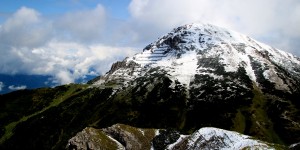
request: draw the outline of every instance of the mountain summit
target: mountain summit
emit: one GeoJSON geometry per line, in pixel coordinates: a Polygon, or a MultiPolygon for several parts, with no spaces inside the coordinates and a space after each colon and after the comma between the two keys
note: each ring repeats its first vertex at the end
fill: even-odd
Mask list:
{"type": "MultiPolygon", "coordinates": [[[[198,77],[203,77],[214,80],[223,80],[230,79],[235,82],[234,74],[241,72],[245,73],[245,77],[250,79],[252,83],[248,85],[244,85],[244,87],[251,86],[255,86],[260,87],[266,91],[278,90],[290,93],[295,91],[299,91],[300,69],[300,59],[290,54],[256,41],[247,36],[223,28],[208,24],[189,24],[177,28],[145,47],[142,52],[120,62],[114,63],[110,71],[98,80],[93,81],[94,85],[99,86],[113,83],[117,87],[123,86],[128,86],[128,83],[139,77],[148,75],[149,71],[153,73],[153,69],[156,68],[156,72],[166,72],[166,74],[173,82],[177,81],[189,88],[200,85],[196,81],[198,77]]],[[[241,86],[237,81],[234,83],[241,86]]]]}
{"type": "Polygon", "coordinates": [[[140,53],[113,64],[111,68],[107,73],[92,80],[86,85],[70,84],[57,87],[18,91],[0,96],[0,149],[59,149],[102,148],[139,149],[135,146],[147,149],[207,149],[270,148],[283,149],[292,144],[291,148],[298,149],[300,140],[300,58],[262,43],[242,34],[209,24],[189,24],[177,28],[145,47],[140,53]]]}

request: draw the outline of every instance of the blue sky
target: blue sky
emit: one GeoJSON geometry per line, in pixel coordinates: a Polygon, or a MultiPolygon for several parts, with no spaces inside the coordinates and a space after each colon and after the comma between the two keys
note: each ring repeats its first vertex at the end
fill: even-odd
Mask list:
{"type": "Polygon", "coordinates": [[[56,84],[64,84],[73,82],[85,75],[97,75],[107,72],[113,62],[134,54],[142,50],[145,46],[178,26],[190,23],[199,22],[210,23],[237,31],[250,36],[260,41],[296,55],[300,57],[300,0],[231,0],[227,1],[215,0],[95,0],[0,0],[0,74],[6,74],[47,75],[52,76],[51,81],[56,84]]]}
{"type": "Polygon", "coordinates": [[[128,12],[127,7],[130,2],[130,0],[83,0],[85,1],[79,0],[1,0],[0,3],[0,22],[2,22],[6,20],[9,16],[22,7],[25,6],[36,10],[44,15],[48,16],[52,16],[61,15],[65,13],[75,11],[94,8],[97,4],[102,4],[106,9],[110,15],[118,19],[126,19],[130,16],[128,12]]]}

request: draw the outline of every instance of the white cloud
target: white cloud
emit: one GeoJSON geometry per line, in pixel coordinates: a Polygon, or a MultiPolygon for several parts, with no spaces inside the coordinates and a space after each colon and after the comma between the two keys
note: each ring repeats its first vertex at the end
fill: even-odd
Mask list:
{"type": "Polygon", "coordinates": [[[286,1],[278,0],[242,0],[244,1],[236,0],[225,1],[219,0],[166,0],[162,1],[158,0],[132,0],[129,6],[129,10],[132,16],[132,22],[137,26],[134,32],[137,39],[143,38],[143,35],[148,35],[150,39],[155,37],[159,34],[156,32],[168,32],[172,28],[185,24],[195,22],[207,22],[236,30],[245,34],[247,34],[259,40],[263,40],[273,46],[287,50],[300,56],[299,43],[290,41],[300,40],[300,1],[296,0],[290,0],[286,1]],[[277,34],[281,36],[273,36],[277,34]]]}
{"type": "Polygon", "coordinates": [[[71,83],[74,83],[74,78],[73,80],[72,75],[67,69],[66,71],[62,70],[56,74],[56,79],[57,79],[59,80],[55,82],[65,84],[71,83]]]}
{"type": "Polygon", "coordinates": [[[18,86],[12,85],[11,84],[8,88],[11,90],[22,90],[27,88],[27,86],[25,85],[18,86]]]}
{"type": "Polygon", "coordinates": [[[42,19],[41,15],[36,11],[32,9],[26,7],[22,7],[9,18],[6,21],[1,27],[0,29],[0,33],[1,45],[10,47],[10,46],[19,47],[25,47],[23,46],[30,47],[38,46],[42,45],[48,40],[51,33],[51,27],[50,25],[47,21],[42,19]]]}
{"type": "MultiPolygon", "coordinates": [[[[57,78],[55,82],[62,84],[74,82],[74,80],[82,77],[85,75],[92,74],[94,69],[99,73],[105,73],[109,68],[110,64],[114,61],[123,59],[125,55],[126,56],[133,55],[135,51],[133,48],[127,47],[120,47],[106,46],[98,44],[85,45],[72,42],[63,42],[53,41],[49,43],[49,44],[31,51],[30,56],[35,59],[33,62],[26,67],[31,72],[35,74],[48,74],[52,75],[57,78]],[[90,69],[93,68],[93,70],[90,69]]],[[[22,58],[26,58],[23,55],[22,58]]]]}
{"type": "Polygon", "coordinates": [[[12,48],[9,55],[11,55],[12,59],[6,59],[2,55],[1,71],[5,73],[24,73],[29,74],[48,75],[52,75],[54,78],[53,82],[59,84],[65,84],[73,82],[77,79],[89,74],[93,74],[93,71],[97,71],[99,73],[105,73],[109,68],[110,64],[114,61],[123,59],[125,55],[126,56],[133,55],[136,49],[128,47],[120,47],[106,46],[98,44],[94,44],[88,45],[78,43],[70,42],[65,42],[51,41],[43,46],[32,49],[24,48],[12,48]],[[3,63],[4,59],[6,62],[3,63]]]}
{"type": "Polygon", "coordinates": [[[38,23],[39,22],[39,18],[40,14],[36,11],[33,9],[32,9],[25,7],[21,7],[17,12],[13,14],[11,18],[8,19],[4,25],[4,30],[13,30],[17,28],[15,27],[20,27],[26,25],[34,23],[38,23]]]}
{"type": "Polygon", "coordinates": [[[57,34],[58,37],[63,36],[62,38],[67,39],[71,39],[69,40],[73,41],[77,40],[86,42],[89,41],[97,41],[102,35],[102,33],[105,27],[106,21],[106,13],[104,8],[102,5],[98,4],[95,9],[80,11],[67,13],[57,20],[55,20],[55,24],[54,25],[59,32],[57,34]]]}
{"type": "Polygon", "coordinates": [[[54,76],[52,82],[59,84],[64,84],[73,82],[77,79],[84,77],[84,75],[99,73],[105,73],[109,68],[110,64],[118,59],[122,59],[129,54],[131,54],[135,49],[130,47],[116,46],[118,44],[103,44],[102,40],[109,37],[103,37],[106,25],[106,13],[103,5],[97,5],[94,9],[72,12],[63,15],[57,18],[51,19],[45,17],[35,10],[27,7],[22,7],[3,23],[0,29],[0,37],[1,41],[0,46],[0,73],[9,74],[27,74],[50,75],[54,76]]]}
{"type": "Polygon", "coordinates": [[[0,93],[5,86],[4,83],[0,81],[0,93]]]}

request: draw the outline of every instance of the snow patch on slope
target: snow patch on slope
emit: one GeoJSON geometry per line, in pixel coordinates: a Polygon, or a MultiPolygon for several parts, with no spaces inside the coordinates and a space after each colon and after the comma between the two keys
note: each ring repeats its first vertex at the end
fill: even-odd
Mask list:
{"type": "Polygon", "coordinates": [[[173,81],[177,80],[181,83],[187,86],[189,86],[189,84],[191,81],[191,80],[196,73],[197,67],[197,60],[196,56],[195,51],[187,51],[184,55],[180,56],[180,59],[179,59],[172,57],[168,58],[164,58],[163,60],[156,63],[153,67],[160,67],[162,66],[166,68],[165,70],[169,71],[170,76],[173,81]]]}
{"type": "Polygon", "coordinates": [[[169,145],[168,145],[166,149],[169,150],[173,149],[175,146],[190,136],[188,135],[180,135],[180,136],[176,142],[169,145]]]}
{"type": "Polygon", "coordinates": [[[192,134],[190,138],[188,140],[187,149],[218,149],[227,150],[238,149],[249,148],[253,149],[257,148],[262,149],[273,149],[265,143],[253,139],[249,136],[243,135],[236,132],[210,127],[206,127],[200,129],[192,134]]]}

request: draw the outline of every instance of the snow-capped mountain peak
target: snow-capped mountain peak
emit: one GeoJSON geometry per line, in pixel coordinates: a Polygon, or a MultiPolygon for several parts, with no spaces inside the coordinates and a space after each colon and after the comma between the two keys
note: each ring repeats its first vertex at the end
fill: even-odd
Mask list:
{"type": "Polygon", "coordinates": [[[275,84],[276,89],[281,90],[291,91],[290,86],[295,86],[290,84],[286,81],[278,74],[278,70],[282,69],[286,69],[289,73],[299,77],[300,75],[300,59],[290,54],[271,47],[265,44],[256,41],[242,34],[216,26],[209,24],[198,23],[185,25],[174,29],[169,33],[163,36],[156,41],[145,47],[142,52],[115,64],[109,72],[93,84],[96,86],[102,86],[109,82],[114,82],[116,88],[127,86],[130,82],[139,77],[144,76],[152,69],[157,68],[156,72],[165,72],[173,82],[177,81],[189,88],[193,82],[196,75],[204,75],[217,80],[225,78],[223,72],[226,74],[231,73],[238,72],[239,68],[244,68],[246,75],[259,87],[263,78],[275,84]]]}

